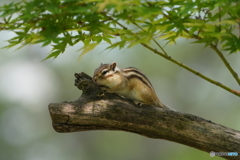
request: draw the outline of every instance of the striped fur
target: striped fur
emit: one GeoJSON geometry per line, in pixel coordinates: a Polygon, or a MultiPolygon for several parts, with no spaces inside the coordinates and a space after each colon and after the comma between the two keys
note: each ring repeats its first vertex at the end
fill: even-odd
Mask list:
{"type": "Polygon", "coordinates": [[[148,79],[141,71],[136,68],[132,67],[128,67],[130,68],[121,69],[123,70],[123,72],[129,81],[131,78],[136,78],[143,82],[145,84],[149,87],[153,89],[154,90],[153,86],[152,85],[148,79]]]}

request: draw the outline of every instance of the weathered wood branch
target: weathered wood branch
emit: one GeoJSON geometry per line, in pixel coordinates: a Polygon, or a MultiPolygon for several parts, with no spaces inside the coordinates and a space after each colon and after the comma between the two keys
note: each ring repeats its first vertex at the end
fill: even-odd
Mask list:
{"type": "MultiPolygon", "coordinates": [[[[171,110],[165,110],[152,106],[137,106],[129,100],[120,97],[114,94],[105,93],[90,79],[92,78],[84,73],[75,74],[76,78],[75,83],[76,86],[84,92],[78,100],[71,102],[53,103],[49,104],[49,109],[52,120],[53,128],[58,132],[72,132],[92,130],[120,130],[135,133],[152,138],[164,139],[186,145],[210,153],[211,151],[218,152],[238,152],[240,155],[240,132],[212,122],[196,116],[171,110]]],[[[234,160],[240,159],[240,156],[227,156],[223,158],[234,160]]]]}

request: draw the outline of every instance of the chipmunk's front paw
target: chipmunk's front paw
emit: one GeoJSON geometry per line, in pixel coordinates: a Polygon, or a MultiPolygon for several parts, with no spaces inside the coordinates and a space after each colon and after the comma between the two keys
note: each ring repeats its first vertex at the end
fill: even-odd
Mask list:
{"type": "Polygon", "coordinates": [[[138,101],[133,101],[135,105],[140,106],[141,106],[143,105],[144,104],[138,101]]]}

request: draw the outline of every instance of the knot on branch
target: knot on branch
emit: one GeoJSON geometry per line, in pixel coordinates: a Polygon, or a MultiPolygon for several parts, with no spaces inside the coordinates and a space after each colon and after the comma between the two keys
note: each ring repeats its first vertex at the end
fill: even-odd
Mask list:
{"type": "Polygon", "coordinates": [[[95,83],[92,81],[92,77],[91,77],[85,73],[83,72],[80,73],[75,73],[74,76],[76,77],[75,82],[75,86],[79,89],[83,91],[82,96],[83,97],[87,96],[88,95],[96,95],[98,98],[98,95],[102,95],[104,94],[100,92],[103,92],[100,87],[101,86],[99,86],[95,83]]]}
{"type": "Polygon", "coordinates": [[[79,89],[83,91],[83,92],[80,98],[79,99],[83,100],[84,98],[85,102],[87,100],[92,101],[108,99],[109,100],[119,99],[120,100],[125,100],[129,102],[132,102],[130,101],[125,99],[117,95],[112,93],[108,93],[101,89],[101,86],[97,85],[92,79],[93,78],[83,72],[79,73],[75,73],[74,76],[76,77],[75,82],[75,86],[79,89]]]}

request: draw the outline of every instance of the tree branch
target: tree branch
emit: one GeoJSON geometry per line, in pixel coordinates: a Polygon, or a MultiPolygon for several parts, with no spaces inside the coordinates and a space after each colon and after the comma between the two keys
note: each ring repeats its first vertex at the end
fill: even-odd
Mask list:
{"type": "MultiPolygon", "coordinates": [[[[210,153],[211,151],[220,152],[236,152],[240,153],[240,132],[223,126],[193,115],[170,110],[164,110],[160,108],[152,106],[137,106],[129,100],[120,97],[114,94],[104,93],[97,84],[92,81],[90,76],[83,73],[75,74],[75,85],[84,92],[78,100],[71,102],[53,103],[49,104],[49,109],[52,120],[53,128],[58,132],[64,133],[65,132],[72,132],[94,130],[119,130],[126,131],[142,135],[151,138],[164,139],[186,145],[210,153]]],[[[235,160],[239,159],[239,155],[238,157],[223,157],[230,160],[235,160]]]]}

